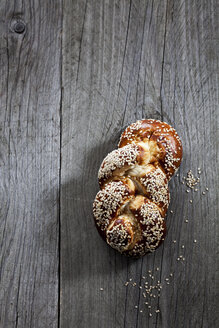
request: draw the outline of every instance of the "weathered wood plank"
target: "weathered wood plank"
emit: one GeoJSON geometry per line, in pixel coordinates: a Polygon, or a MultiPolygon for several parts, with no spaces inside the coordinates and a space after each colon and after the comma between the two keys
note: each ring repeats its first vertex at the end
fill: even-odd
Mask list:
{"type": "Polygon", "coordinates": [[[0,74],[0,85],[1,105],[0,118],[1,140],[0,144],[1,158],[1,216],[0,239],[1,243],[0,256],[1,261],[0,326],[9,328],[14,327],[58,327],[58,269],[59,207],[58,198],[60,160],[60,120],[59,116],[60,102],[60,50],[61,6],[59,1],[36,1],[1,1],[0,8],[1,22],[0,51],[1,55],[0,74]],[[17,25],[16,21],[23,21],[25,25],[17,25]]]}
{"type": "Polygon", "coordinates": [[[216,3],[203,1],[190,2],[186,1],[100,1],[73,2],[64,0],[63,57],[62,147],[61,234],[61,327],[66,327],[74,323],[78,327],[216,327],[215,279],[216,235],[215,231],[217,206],[216,199],[216,158],[213,153],[216,146],[216,138],[215,134],[218,98],[217,60],[218,18],[215,11],[216,3]],[[137,261],[124,258],[105,245],[95,230],[92,218],[92,201],[97,190],[96,176],[99,165],[104,156],[115,147],[122,129],[129,123],[143,117],[161,118],[176,127],[183,139],[184,149],[184,161],[178,175],[171,182],[172,203],[168,214],[169,233],[165,242],[155,253],[137,261]],[[161,280],[164,285],[160,298],[149,297],[149,305],[144,304],[145,300],[138,286],[143,285],[144,275],[151,285],[148,269],[153,272],[154,281],[161,280]],[[202,169],[199,192],[187,193],[184,185],[179,182],[190,168],[196,173],[199,165],[202,169]],[[124,282],[131,277],[138,287],[125,287],[124,282]],[[210,188],[205,197],[201,194],[205,187],[210,188]],[[185,257],[185,261],[176,259],[181,255],[185,257]],[[188,216],[189,222],[184,222],[188,216]],[[207,152],[210,160],[206,159],[207,152]]]}
{"type": "MultiPolygon", "coordinates": [[[[92,217],[92,202],[98,189],[97,184],[97,171],[103,156],[116,147],[120,133],[127,123],[143,116],[160,118],[161,103],[160,98],[164,38],[166,17],[166,3],[147,1],[113,1],[99,2],[87,1],[87,3],[64,1],[63,80],[64,87],[62,109],[62,172],[61,211],[61,327],[66,327],[73,322],[79,327],[132,327],[137,324],[139,315],[134,306],[140,302],[140,292],[138,288],[129,291],[123,286],[128,276],[139,280],[141,271],[157,262],[161,262],[162,248],[156,256],[149,256],[143,260],[135,261],[122,257],[104,244],[96,232],[92,217]],[[77,24],[70,24],[76,20],[77,24]]],[[[145,317],[145,323],[149,320],[145,317]]]]}
{"type": "Polygon", "coordinates": [[[162,327],[216,327],[219,323],[217,309],[218,304],[216,278],[217,264],[216,260],[218,251],[217,244],[218,214],[218,162],[216,154],[218,136],[215,132],[217,131],[219,122],[218,108],[219,100],[218,89],[219,65],[219,35],[218,31],[219,15],[215,1],[203,1],[188,1],[169,1],[167,11],[167,26],[163,67],[162,90],[162,106],[165,120],[173,122],[182,138],[184,146],[184,158],[178,177],[172,182],[172,207],[173,213],[171,217],[168,240],[164,248],[163,265],[163,277],[167,276],[170,270],[174,271],[174,280],[171,288],[166,288],[160,303],[162,317],[158,321],[162,327]],[[200,181],[196,192],[190,190],[186,193],[187,188],[179,183],[190,169],[197,175],[197,168],[201,168],[200,181]],[[176,259],[181,253],[185,258],[185,263],[176,265],[176,259]],[[170,246],[173,238],[177,240],[176,247],[170,246]],[[184,250],[180,247],[185,244],[184,250]],[[189,222],[185,223],[187,217],[189,222]]]}

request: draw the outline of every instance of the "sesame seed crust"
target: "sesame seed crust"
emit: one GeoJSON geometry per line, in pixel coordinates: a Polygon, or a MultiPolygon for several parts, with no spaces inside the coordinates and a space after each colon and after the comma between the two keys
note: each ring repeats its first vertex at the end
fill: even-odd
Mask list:
{"type": "Polygon", "coordinates": [[[160,164],[164,169],[168,179],[170,179],[175,172],[179,166],[182,158],[182,144],[180,139],[175,129],[166,123],[156,120],[148,119],[150,120],[142,120],[135,123],[126,128],[122,135],[118,146],[121,148],[128,144],[137,143],[141,141],[145,142],[146,140],[150,142],[155,141],[159,149],[159,153],[157,154],[157,158],[160,164]]]}
{"type": "Polygon", "coordinates": [[[158,167],[153,167],[152,171],[148,173],[147,173],[139,179],[139,180],[141,184],[145,189],[145,193],[149,199],[151,199],[154,203],[160,207],[161,212],[165,215],[170,201],[170,196],[168,186],[168,181],[164,172],[158,167]]]}
{"type": "Polygon", "coordinates": [[[168,186],[168,182],[179,166],[182,158],[182,145],[176,130],[163,121],[149,119],[138,121],[130,125],[123,133],[120,139],[119,148],[113,151],[106,156],[101,165],[98,173],[98,177],[101,190],[97,194],[93,206],[93,212],[96,226],[100,234],[107,243],[113,248],[123,254],[134,257],[140,257],[149,252],[153,252],[161,244],[165,237],[166,231],[166,224],[164,219],[169,205],[170,197],[168,186]]]}
{"type": "Polygon", "coordinates": [[[158,206],[151,201],[145,197],[138,195],[130,204],[130,209],[133,214],[138,222],[139,223],[142,234],[141,238],[136,242],[134,247],[129,251],[127,255],[136,257],[143,256],[149,252],[153,252],[161,243],[166,233],[166,226],[165,221],[161,214],[158,206]]]}
{"type": "Polygon", "coordinates": [[[104,232],[108,227],[110,222],[119,212],[120,208],[126,204],[133,197],[134,193],[134,189],[132,189],[125,183],[121,181],[114,181],[107,184],[104,189],[100,190],[97,194],[93,206],[93,212],[97,227],[104,232]]]}
{"type": "Polygon", "coordinates": [[[101,165],[98,173],[98,177],[100,186],[102,186],[105,181],[109,178],[116,174],[121,175],[124,171],[129,169],[130,168],[134,167],[140,158],[140,155],[143,150],[139,145],[134,144],[130,144],[122,148],[118,149],[117,149],[108,154],[103,161],[101,165]],[[120,169],[122,169],[122,172],[120,172],[120,169]]]}

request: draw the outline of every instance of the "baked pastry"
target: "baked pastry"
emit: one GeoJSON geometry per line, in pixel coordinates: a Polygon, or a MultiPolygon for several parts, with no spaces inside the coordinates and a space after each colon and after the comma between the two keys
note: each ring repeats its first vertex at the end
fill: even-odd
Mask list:
{"type": "Polygon", "coordinates": [[[93,204],[93,213],[97,229],[105,241],[112,247],[121,253],[129,256],[138,257],[144,256],[146,253],[154,251],[161,243],[164,239],[166,232],[165,216],[169,205],[170,198],[168,186],[168,182],[179,167],[182,157],[182,143],[175,129],[166,123],[158,120],[148,119],[135,122],[127,127],[121,136],[118,148],[107,155],[101,165],[98,174],[99,184],[101,189],[97,194],[93,204]]]}

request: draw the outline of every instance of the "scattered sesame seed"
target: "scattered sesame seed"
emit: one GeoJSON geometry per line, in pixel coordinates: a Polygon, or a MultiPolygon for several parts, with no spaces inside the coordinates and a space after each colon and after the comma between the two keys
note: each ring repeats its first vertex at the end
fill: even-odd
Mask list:
{"type": "Polygon", "coordinates": [[[207,192],[209,190],[207,186],[206,189],[207,192]]]}
{"type": "Polygon", "coordinates": [[[145,276],[142,276],[142,279],[145,279],[145,276]]]}
{"type": "Polygon", "coordinates": [[[185,246],[184,245],[180,246],[184,249],[185,246]]]}
{"type": "Polygon", "coordinates": [[[176,240],[173,240],[173,243],[176,243],[176,240]]]}
{"type": "Polygon", "coordinates": [[[134,281],[133,286],[136,286],[136,283],[134,281]]]}
{"type": "Polygon", "coordinates": [[[100,287],[100,291],[103,291],[105,289],[101,288],[100,287]]]}
{"type": "Polygon", "coordinates": [[[125,286],[128,286],[129,282],[127,282],[126,281],[125,286]]]}
{"type": "Polygon", "coordinates": [[[171,278],[173,275],[173,273],[170,273],[171,278]]]}
{"type": "Polygon", "coordinates": [[[191,203],[194,201],[190,200],[190,204],[191,203]]]}
{"type": "Polygon", "coordinates": [[[199,190],[197,189],[193,190],[196,192],[199,190]]]}
{"type": "Polygon", "coordinates": [[[129,281],[132,281],[132,278],[130,278],[129,281]]]}
{"type": "Polygon", "coordinates": [[[135,308],[137,309],[138,307],[136,304],[135,308]]]}
{"type": "Polygon", "coordinates": [[[203,190],[202,194],[205,195],[206,194],[203,190]]]}
{"type": "Polygon", "coordinates": [[[156,270],[159,271],[159,268],[157,266],[156,270]]]}
{"type": "Polygon", "coordinates": [[[185,261],[185,258],[183,256],[182,260],[185,261]]]}
{"type": "Polygon", "coordinates": [[[197,240],[195,238],[194,243],[197,243],[197,240]]]}
{"type": "Polygon", "coordinates": [[[140,314],[141,313],[144,311],[140,310],[140,314]]]}
{"type": "Polygon", "coordinates": [[[159,310],[157,310],[154,312],[158,313],[161,311],[159,310]]]}
{"type": "Polygon", "coordinates": [[[142,289],[142,286],[139,286],[140,289],[142,289]]]}
{"type": "Polygon", "coordinates": [[[173,210],[170,210],[170,213],[173,213],[173,210]]]}
{"type": "Polygon", "coordinates": [[[149,313],[149,316],[152,317],[152,313],[149,313]]]}
{"type": "Polygon", "coordinates": [[[171,284],[169,283],[171,282],[167,282],[167,285],[171,284]]]}
{"type": "Polygon", "coordinates": [[[177,261],[181,260],[179,259],[181,258],[177,258],[177,261]]]}
{"type": "Polygon", "coordinates": [[[184,178],[186,181],[186,185],[191,189],[193,189],[196,184],[197,186],[198,181],[199,183],[199,178],[195,177],[191,170],[189,170],[187,174],[187,175],[186,179],[184,176],[184,178]]]}
{"type": "Polygon", "coordinates": [[[151,307],[149,304],[148,308],[150,309],[151,307]]]}
{"type": "Polygon", "coordinates": [[[189,222],[187,218],[185,221],[187,224],[189,222]]]}
{"type": "Polygon", "coordinates": [[[148,302],[145,302],[146,305],[148,305],[148,302]]]}

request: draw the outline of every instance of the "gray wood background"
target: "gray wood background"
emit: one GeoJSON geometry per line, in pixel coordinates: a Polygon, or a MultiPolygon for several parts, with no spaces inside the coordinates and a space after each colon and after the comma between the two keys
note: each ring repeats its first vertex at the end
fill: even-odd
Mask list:
{"type": "Polygon", "coordinates": [[[217,0],[43,0],[1,0],[0,5],[0,170],[1,174],[0,269],[0,328],[20,327],[105,328],[139,328],[143,327],[186,328],[214,328],[219,326],[217,311],[218,295],[216,286],[218,265],[218,169],[219,41],[219,4],[217,0]],[[97,234],[92,217],[92,203],[98,189],[97,180],[97,171],[104,156],[116,147],[121,131],[130,123],[142,118],[156,118],[166,121],[174,126],[183,140],[184,156],[180,171],[170,182],[171,202],[167,217],[168,235],[163,245],[154,253],[138,260],[125,258],[106,245],[97,234]],[[139,285],[143,286],[144,275],[148,281],[149,269],[154,276],[154,280],[160,280],[163,286],[160,297],[150,298],[147,306],[139,285]],[[196,192],[186,188],[183,178],[190,169],[200,180],[196,192]],[[135,287],[123,284],[130,279],[137,283],[135,287]],[[183,256],[185,260],[176,261],[179,256],[183,256]]]}

